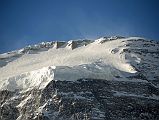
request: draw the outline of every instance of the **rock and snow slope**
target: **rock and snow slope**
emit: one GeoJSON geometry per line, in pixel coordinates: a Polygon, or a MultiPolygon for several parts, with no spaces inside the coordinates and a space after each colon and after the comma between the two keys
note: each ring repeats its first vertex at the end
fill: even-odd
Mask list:
{"type": "Polygon", "coordinates": [[[146,40],[144,38],[136,37],[130,37],[126,38],[118,36],[113,37],[105,37],[95,40],[80,40],[64,42],[44,42],[37,45],[29,46],[19,50],[13,51],[8,53],[0,54],[0,97],[1,105],[0,118],[3,120],[37,120],[41,119],[48,120],[76,120],[88,119],[95,120],[113,119],[111,120],[120,119],[159,119],[159,61],[159,43],[154,41],[146,40]]]}

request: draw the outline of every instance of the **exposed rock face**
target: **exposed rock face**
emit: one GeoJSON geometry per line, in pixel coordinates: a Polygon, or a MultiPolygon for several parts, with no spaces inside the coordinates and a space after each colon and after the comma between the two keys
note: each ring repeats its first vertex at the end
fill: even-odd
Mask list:
{"type": "Polygon", "coordinates": [[[56,49],[61,47],[61,46],[65,44],[65,42],[57,42],[59,41],[55,42],[55,45],[54,45],[56,49]]]}
{"type": "Polygon", "coordinates": [[[136,82],[118,81],[114,81],[85,79],[81,79],[73,82],[71,81],[52,81],[48,84],[46,88],[42,90],[37,90],[35,89],[25,93],[18,93],[18,97],[14,98],[15,93],[7,91],[1,91],[1,103],[2,103],[1,108],[1,119],[4,120],[48,120],[81,120],[85,119],[96,120],[108,120],[106,119],[115,120],[117,119],[120,120],[126,119],[131,120],[136,120],[136,119],[140,120],[144,119],[145,120],[155,120],[159,119],[159,100],[153,96],[159,95],[159,90],[149,83],[136,82]],[[6,99],[11,98],[13,99],[6,99]]]}

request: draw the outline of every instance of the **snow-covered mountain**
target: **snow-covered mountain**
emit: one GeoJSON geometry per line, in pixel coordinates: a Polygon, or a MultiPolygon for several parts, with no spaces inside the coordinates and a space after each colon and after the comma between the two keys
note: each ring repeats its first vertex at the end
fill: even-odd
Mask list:
{"type": "Polygon", "coordinates": [[[44,42],[36,45],[28,46],[22,49],[2,54],[0,54],[0,120],[87,120],[141,120],[139,119],[148,120],[159,120],[159,43],[153,40],[149,40],[139,37],[127,37],[115,36],[113,37],[103,37],[96,40],[79,40],[44,42]]]}

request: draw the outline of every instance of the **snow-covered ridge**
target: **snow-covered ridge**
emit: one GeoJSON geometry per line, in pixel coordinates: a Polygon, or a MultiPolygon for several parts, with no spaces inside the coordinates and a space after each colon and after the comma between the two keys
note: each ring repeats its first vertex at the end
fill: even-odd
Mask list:
{"type": "Polygon", "coordinates": [[[27,46],[21,49],[9,52],[2,54],[0,54],[0,59],[3,59],[15,56],[15,57],[19,55],[21,55],[25,53],[32,53],[33,51],[35,52],[39,52],[47,50],[51,48],[56,48],[56,49],[60,48],[64,48],[64,47],[68,48],[73,49],[80,47],[85,46],[95,41],[98,41],[103,42],[113,40],[125,38],[126,37],[118,36],[112,36],[110,37],[102,37],[96,40],[82,39],[75,40],[65,41],[56,41],[46,42],[42,42],[38,44],[32,45],[27,46]]]}
{"type": "Polygon", "coordinates": [[[56,48],[54,49],[63,48],[65,47],[66,48],[74,49],[78,47],[85,46],[90,43],[94,41],[90,40],[84,39],[82,40],[78,40],[62,41],[56,41],[46,42],[42,42],[38,44],[33,45],[29,45],[21,49],[9,52],[2,54],[0,54],[0,57],[1,59],[10,57],[15,56],[21,55],[26,53],[28,54],[35,53],[39,52],[46,51],[51,48],[56,48]]]}
{"type": "Polygon", "coordinates": [[[83,78],[103,79],[110,80],[115,80],[118,76],[118,80],[128,80],[127,77],[135,75],[140,71],[150,80],[154,80],[157,75],[159,71],[159,65],[158,67],[159,57],[158,55],[159,51],[159,44],[154,41],[145,40],[144,38],[136,37],[132,37],[126,38],[119,36],[113,37],[103,37],[96,40],[79,40],[75,41],[71,40],[67,42],[64,41],[60,42],[45,42],[35,45],[26,47],[17,51],[13,51],[8,53],[0,54],[0,89],[7,89],[13,91],[17,89],[21,89],[24,90],[36,88],[43,89],[50,81],[55,80],[66,80],[71,81],[83,78]],[[144,71],[141,65],[143,64],[147,67],[144,71]],[[151,70],[148,69],[151,68],[151,70]]]}

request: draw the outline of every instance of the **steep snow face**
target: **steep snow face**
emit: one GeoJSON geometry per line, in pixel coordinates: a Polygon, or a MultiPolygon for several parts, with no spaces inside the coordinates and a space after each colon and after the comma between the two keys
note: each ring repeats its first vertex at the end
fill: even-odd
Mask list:
{"type": "Polygon", "coordinates": [[[49,66],[51,67],[45,67],[41,69],[32,71],[30,72],[26,72],[16,76],[6,78],[6,79],[1,80],[0,85],[1,90],[5,90],[6,89],[12,91],[20,89],[21,90],[29,90],[33,88],[41,89],[45,87],[46,87],[46,86],[50,81],[54,79],[54,74],[53,70],[57,67],[53,66],[49,66]]]}
{"type": "Polygon", "coordinates": [[[9,77],[5,79],[1,80],[0,85],[1,90],[5,90],[14,91],[19,89],[20,90],[27,91],[33,89],[41,89],[45,88],[48,83],[53,80],[68,81],[74,81],[83,78],[102,79],[112,80],[116,77],[114,76],[122,76],[120,72],[114,68],[110,67],[112,66],[105,65],[101,63],[95,63],[93,64],[87,64],[79,66],[70,67],[66,66],[56,66],[58,67],[53,66],[45,67],[41,69],[35,70],[30,72],[26,72],[19,75],[17,75],[13,77],[9,77]]]}
{"type": "MultiPolygon", "coordinates": [[[[21,89],[25,90],[30,89],[36,87],[40,89],[44,88],[51,80],[69,80],[67,81],[76,80],[82,78],[104,79],[109,80],[114,80],[118,76],[122,77],[122,79],[127,80],[123,76],[127,75],[128,76],[134,75],[140,68],[136,67],[136,65],[141,63],[144,58],[150,62],[150,56],[144,56],[144,57],[137,53],[130,51],[133,50],[144,50],[150,50],[151,52],[159,50],[158,44],[152,43],[154,45],[147,44],[146,40],[142,38],[136,37],[122,38],[124,37],[104,37],[93,41],[87,40],[79,41],[57,42],[42,43],[38,45],[30,46],[20,50],[7,53],[0,55],[0,88],[4,90],[5,89],[12,90],[21,89]]],[[[155,65],[157,65],[159,61],[157,55],[153,60],[155,65]]],[[[151,73],[148,71],[146,71],[145,74],[149,74],[148,77],[151,78],[151,73]]],[[[154,69],[156,76],[159,69],[154,69]]]]}

